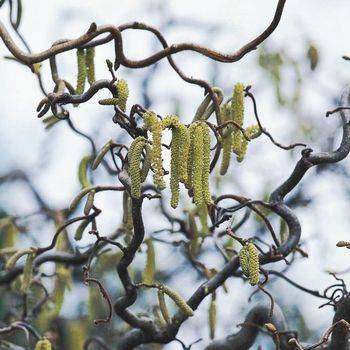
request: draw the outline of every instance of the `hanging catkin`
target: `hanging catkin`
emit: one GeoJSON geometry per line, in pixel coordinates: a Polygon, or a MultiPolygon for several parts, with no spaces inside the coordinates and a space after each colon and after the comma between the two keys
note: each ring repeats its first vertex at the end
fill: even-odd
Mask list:
{"type": "Polygon", "coordinates": [[[181,296],[181,295],[167,286],[163,285],[161,285],[159,289],[160,289],[160,291],[168,295],[175,303],[182,312],[187,316],[193,316],[193,314],[194,314],[192,309],[181,296]]]}
{"type": "Polygon", "coordinates": [[[117,94],[117,104],[120,109],[124,112],[126,111],[126,107],[127,101],[129,94],[129,89],[127,81],[123,79],[119,79],[116,84],[117,94]]]}
{"type": "Polygon", "coordinates": [[[38,341],[35,346],[35,350],[51,350],[52,348],[50,341],[48,339],[44,338],[44,339],[38,341]]]}
{"type": "Polygon", "coordinates": [[[83,94],[85,87],[86,73],[87,75],[86,68],[86,59],[84,51],[85,50],[80,48],[78,49],[77,50],[77,65],[78,69],[77,80],[76,94],[80,95],[83,94]]]}
{"type": "Polygon", "coordinates": [[[21,292],[23,293],[27,293],[31,283],[33,274],[33,262],[36,255],[36,253],[34,249],[32,249],[32,252],[27,255],[26,261],[23,272],[23,276],[21,286],[21,292]]]}
{"type": "Polygon", "coordinates": [[[202,123],[203,133],[203,156],[202,183],[202,192],[204,201],[207,205],[212,203],[211,197],[209,181],[210,171],[210,140],[209,127],[206,123],[202,123]]]}
{"type": "MultiPolygon", "coordinates": [[[[230,124],[223,130],[221,143],[222,145],[222,160],[220,169],[220,173],[221,175],[225,175],[229,167],[232,149],[233,135],[233,128],[230,124]]],[[[226,104],[221,107],[221,118],[223,123],[226,122],[230,121],[234,118],[232,118],[231,107],[226,104]]]]}
{"type": "Polygon", "coordinates": [[[154,173],[154,182],[157,188],[161,190],[165,188],[165,183],[163,177],[164,173],[163,172],[162,147],[162,124],[160,120],[159,120],[154,112],[146,111],[143,116],[144,118],[144,127],[151,132],[152,136],[152,165],[154,173]]]}
{"type": "Polygon", "coordinates": [[[196,126],[194,130],[193,148],[192,181],[192,186],[194,197],[194,201],[197,206],[201,206],[204,202],[203,193],[202,179],[203,171],[203,152],[204,148],[203,139],[203,130],[202,123],[196,123],[196,126]]]}
{"type": "Polygon", "coordinates": [[[142,153],[147,141],[144,137],[138,136],[132,143],[129,149],[128,155],[129,167],[128,169],[131,180],[131,196],[138,199],[141,195],[141,172],[140,168],[141,158],[142,153]]]}
{"type": "Polygon", "coordinates": [[[84,189],[92,186],[87,176],[88,171],[88,167],[92,157],[91,155],[87,155],[82,158],[79,164],[78,171],[78,178],[82,188],[84,189]]]}
{"type": "Polygon", "coordinates": [[[155,268],[155,252],[153,242],[152,240],[148,240],[145,242],[147,246],[147,255],[145,268],[143,274],[143,283],[147,284],[151,284],[154,282],[155,268]]]}
{"type": "Polygon", "coordinates": [[[86,69],[87,79],[90,85],[92,85],[95,81],[95,65],[94,61],[95,53],[95,49],[94,47],[90,47],[86,49],[86,59],[85,57],[86,63],[86,69]]]}
{"type": "Polygon", "coordinates": [[[210,339],[214,339],[215,335],[216,325],[216,314],[217,312],[216,307],[216,303],[215,296],[213,295],[210,303],[208,315],[209,321],[210,339]]]}
{"type": "MultiPolygon", "coordinates": [[[[241,83],[237,83],[234,87],[232,99],[231,104],[231,108],[232,118],[235,123],[242,127],[244,120],[244,85],[241,83]]],[[[233,140],[232,149],[234,153],[239,152],[243,136],[239,129],[235,128],[233,132],[233,140]]]]}
{"type": "Polygon", "coordinates": [[[249,276],[250,284],[253,286],[259,283],[259,254],[257,249],[254,244],[250,242],[249,244],[248,242],[247,248],[249,255],[249,276]]]}
{"type": "Polygon", "coordinates": [[[161,311],[162,316],[167,324],[169,324],[171,323],[171,319],[169,313],[166,303],[165,299],[164,292],[160,290],[158,290],[158,297],[159,307],[161,311]]]}

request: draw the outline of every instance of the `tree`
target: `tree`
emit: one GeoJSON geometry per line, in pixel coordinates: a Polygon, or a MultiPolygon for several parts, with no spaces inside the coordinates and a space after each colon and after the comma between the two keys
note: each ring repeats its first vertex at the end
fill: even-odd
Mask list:
{"type": "MultiPolygon", "coordinates": [[[[300,246],[301,224],[285,196],[294,194],[289,200],[297,203],[303,200],[303,191],[294,191],[310,167],[341,162],[350,152],[350,89],[345,89],[339,106],[327,115],[339,112],[343,131],[340,146],[334,151],[317,153],[302,143],[283,145],[263,126],[258,113],[258,104],[253,87],[235,81],[230,97],[206,81],[185,75],[172,58],[178,52],[191,51],[217,62],[231,63],[239,61],[269,38],[280,22],[286,0],[279,0],[271,23],[261,34],[232,54],[224,54],[192,43],[168,44],[160,30],[138,22],[118,26],[108,25],[99,27],[92,23],[86,33],[75,39],[58,40],[48,49],[33,55],[19,30],[22,13],[21,0],[0,2],[9,5],[11,26],[26,49],[22,51],[0,21],[0,37],[11,54],[10,58],[30,68],[37,78],[44,96],[36,110],[48,129],[64,123],[91,143],[91,152],[82,158],[77,168],[81,191],[62,209],[53,208],[40,194],[25,171],[11,171],[0,178],[2,184],[20,180],[28,184],[38,204],[41,219],[55,223],[48,245],[34,239],[30,245],[23,246],[17,239],[25,229],[22,217],[3,211],[0,258],[3,264],[0,274],[0,284],[6,287],[1,294],[7,302],[14,300],[21,306],[12,311],[5,307],[4,320],[0,332],[2,345],[7,348],[23,342],[18,334],[21,329],[26,335],[26,347],[33,345],[37,349],[117,348],[130,349],[147,344],[165,344],[175,341],[188,348],[177,336],[179,329],[185,326],[205,299],[210,298],[209,313],[210,338],[215,338],[216,298],[228,278],[243,280],[268,297],[269,303],[260,303],[249,310],[240,331],[223,339],[215,339],[205,346],[207,350],[232,349],[249,349],[254,343],[260,330],[272,336],[276,349],[347,349],[349,324],[349,298],[344,281],[335,275],[337,282],[322,293],[304,287],[286,277],[283,271],[271,270],[270,266],[291,258],[292,265],[296,253],[306,254],[300,246]],[[234,158],[241,163],[254,139],[265,135],[273,146],[286,150],[302,147],[301,156],[290,176],[272,191],[268,199],[252,199],[229,192],[220,193],[213,180],[216,171],[229,180],[232,176],[230,165],[234,158]],[[150,103],[128,106],[129,85],[117,71],[122,67],[133,69],[155,65],[165,58],[181,79],[204,90],[204,100],[198,107],[191,122],[186,124],[180,116],[158,114],[150,109],[150,103]],[[283,312],[267,289],[272,276],[278,276],[305,292],[324,299],[335,308],[334,321],[318,344],[302,346],[295,333],[288,328],[283,312]],[[87,103],[100,91],[107,91],[110,97],[98,100],[100,105],[113,110],[113,122],[116,126],[109,135],[104,135],[104,145],[96,146],[96,141],[76,128],[69,116],[73,109],[87,103]],[[148,31],[155,36],[163,48],[145,59],[132,60],[124,55],[122,33],[130,29],[148,31]],[[74,320],[60,316],[62,305],[71,285],[85,285],[89,290],[89,312],[78,315],[74,320]],[[101,218],[106,208],[97,204],[101,192],[113,192],[118,199],[117,211],[122,212],[122,219],[112,235],[105,235],[101,218]],[[110,42],[114,43],[114,57],[105,61],[109,79],[96,80],[94,64],[95,49],[110,42]],[[65,52],[76,54],[77,81],[75,86],[60,75],[56,57],[65,52]],[[165,269],[156,262],[162,245],[182,248],[177,253],[185,259],[175,268],[165,269]],[[191,291],[189,298],[185,298],[181,286],[176,283],[176,276],[185,268],[198,275],[198,283],[191,291]],[[259,233],[246,237],[241,234],[252,212],[258,217],[263,228],[270,236],[268,242],[262,241],[259,233]],[[145,207],[149,203],[154,203],[153,217],[163,225],[161,229],[153,232],[146,226],[145,207]],[[41,63],[49,61],[54,90],[47,93],[42,83],[41,63]],[[222,256],[225,263],[213,268],[205,261],[208,252],[222,256]],[[245,122],[245,107],[252,104],[256,122],[248,127],[245,122]],[[110,177],[111,185],[96,183],[96,174],[102,168],[110,177]],[[137,267],[139,257],[146,257],[142,274],[137,267]],[[277,235],[274,225],[276,217],[281,220],[281,230],[277,235]],[[240,221],[235,222],[236,212],[247,211],[240,221]],[[112,333],[101,325],[108,323],[116,327],[112,333]],[[48,273],[44,266],[54,262],[54,269],[48,273]],[[93,243],[84,245],[87,236],[93,237],[93,243]],[[122,288],[109,292],[117,284],[122,288]],[[170,152],[170,165],[166,159],[170,152]],[[330,344],[325,346],[331,334],[330,344]]],[[[261,53],[260,65],[272,74],[278,100],[283,104],[278,78],[279,54],[261,53]]],[[[317,49],[311,44],[308,52],[312,70],[317,64],[317,49]]],[[[338,247],[350,247],[350,242],[338,242],[338,247]]]]}

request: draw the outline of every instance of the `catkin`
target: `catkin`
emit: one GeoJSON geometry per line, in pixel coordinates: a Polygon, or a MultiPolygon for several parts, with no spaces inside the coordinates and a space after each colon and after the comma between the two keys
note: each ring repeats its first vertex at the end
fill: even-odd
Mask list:
{"type": "Polygon", "coordinates": [[[211,302],[209,308],[209,325],[210,335],[210,339],[214,339],[215,335],[216,325],[216,316],[217,312],[216,307],[216,301],[214,297],[212,297],[211,302]]]}
{"type": "Polygon", "coordinates": [[[152,149],[149,144],[146,144],[145,149],[145,155],[142,166],[141,171],[141,182],[144,182],[146,179],[148,175],[149,171],[151,167],[152,155],[152,149]]]}
{"type": "Polygon", "coordinates": [[[80,192],[78,194],[73,200],[70,205],[69,209],[71,212],[75,210],[78,205],[83,197],[93,189],[91,187],[87,187],[80,192]]]}
{"type": "MultiPolygon", "coordinates": [[[[237,152],[237,159],[238,163],[243,161],[247,151],[248,144],[248,140],[242,135],[241,136],[241,143],[237,152]]],[[[246,134],[250,140],[254,139],[260,136],[262,132],[259,126],[260,125],[251,125],[244,130],[246,134]]]]}
{"type": "Polygon", "coordinates": [[[79,225],[76,230],[74,238],[77,242],[78,241],[82,239],[82,236],[85,230],[90,222],[90,220],[86,219],[79,224],[79,225]]]}
{"type": "Polygon", "coordinates": [[[88,166],[91,160],[91,155],[86,155],[88,156],[84,156],[80,162],[78,170],[78,178],[82,188],[84,189],[85,188],[90,187],[92,186],[88,179],[87,174],[88,166]]]}
{"type": "Polygon", "coordinates": [[[114,97],[110,98],[104,99],[102,99],[97,102],[101,105],[118,105],[118,98],[114,97]]]}
{"type": "Polygon", "coordinates": [[[86,63],[86,69],[87,79],[90,85],[92,85],[95,81],[95,65],[94,61],[95,53],[95,49],[94,47],[90,47],[86,49],[86,59],[85,57],[86,63]]]}
{"type": "Polygon", "coordinates": [[[35,350],[51,350],[52,348],[50,341],[48,339],[44,338],[44,339],[38,341],[35,346],[35,350]]]}
{"type": "Polygon", "coordinates": [[[247,244],[247,250],[249,254],[249,276],[250,284],[253,286],[259,283],[259,254],[257,249],[254,244],[250,242],[250,243],[247,244]]]}
{"type": "Polygon", "coordinates": [[[197,123],[197,125],[194,130],[193,151],[193,160],[192,181],[192,185],[194,197],[194,202],[198,207],[204,203],[202,182],[203,168],[203,152],[204,148],[203,139],[203,128],[201,123],[197,123]]]}
{"type": "Polygon", "coordinates": [[[129,167],[128,169],[131,180],[131,196],[138,199],[141,195],[141,176],[140,165],[142,152],[146,144],[146,139],[143,137],[137,137],[132,143],[129,149],[128,155],[129,167]]]}
{"type": "MultiPolygon", "coordinates": [[[[232,120],[242,127],[244,120],[244,85],[241,83],[237,83],[234,87],[233,95],[232,97],[231,106],[232,120]]],[[[243,137],[241,131],[236,128],[233,132],[233,141],[232,148],[233,152],[237,154],[239,152],[241,144],[243,137]]]]}
{"type": "Polygon", "coordinates": [[[243,246],[239,254],[239,260],[242,271],[245,276],[249,277],[249,254],[247,250],[247,246],[243,246]]]}
{"type": "Polygon", "coordinates": [[[210,187],[209,183],[210,169],[210,140],[209,127],[206,123],[202,123],[203,133],[203,160],[202,179],[202,191],[204,202],[207,204],[211,204],[212,200],[211,199],[210,187]]]}
{"type": "Polygon", "coordinates": [[[309,58],[310,66],[311,70],[315,70],[315,69],[317,66],[319,61],[319,57],[318,50],[312,43],[310,43],[307,54],[308,60],[309,58]]]}
{"type": "Polygon", "coordinates": [[[119,108],[120,108],[124,113],[126,109],[126,105],[129,94],[129,90],[127,81],[123,79],[119,79],[116,84],[117,94],[117,103],[119,108]]]}
{"type": "Polygon", "coordinates": [[[21,286],[21,292],[23,293],[27,293],[31,283],[33,274],[33,262],[36,255],[36,254],[35,250],[31,250],[33,251],[27,255],[26,261],[23,272],[23,276],[21,286]]]}
{"type": "Polygon", "coordinates": [[[166,303],[165,299],[164,292],[160,290],[158,290],[158,297],[159,307],[161,311],[161,313],[166,323],[169,324],[171,323],[171,319],[169,313],[166,303]]]}
{"type": "Polygon", "coordinates": [[[96,156],[92,165],[92,169],[95,170],[99,165],[102,161],[104,157],[111,148],[111,146],[113,142],[112,140],[109,140],[102,148],[96,156]]]}
{"type": "Polygon", "coordinates": [[[188,214],[188,227],[191,237],[191,242],[189,247],[189,251],[192,257],[194,257],[197,255],[199,243],[199,234],[197,225],[193,211],[189,211],[188,214]]]}
{"type": "Polygon", "coordinates": [[[180,166],[180,152],[181,142],[180,133],[178,128],[174,128],[172,132],[171,153],[171,167],[170,174],[171,174],[170,178],[171,200],[171,205],[174,209],[178,206],[179,200],[179,188],[180,166]]]}
{"type": "Polygon", "coordinates": [[[155,252],[153,242],[152,240],[148,240],[145,242],[147,246],[147,254],[146,263],[143,275],[143,283],[147,284],[151,284],[154,282],[155,268],[155,252]]]}
{"type": "Polygon", "coordinates": [[[192,188],[193,184],[193,169],[194,149],[194,143],[195,137],[194,132],[197,126],[197,123],[192,123],[189,127],[189,138],[190,136],[189,142],[189,146],[187,166],[187,183],[185,183],[186,188],[188,189],[192,188]]]}
{"type": "Polygon", "coordinates": [[[94,202],[95,192],[96,194],[95,190],[93,190],[89,192],[84,208],[84,214],[88,216],[93,206],[94,202]]]}
{"type": "Polygon", "coordinates": [[[126,233],[131,234],[133,230],[133,223],[131,205],[131,199],[127,191],[124,191],[123,194],[123,218],[122,220],[124,229],[126,230],[126,233]]]}
{"type": "Polygon", "coordinates": [[[175,303],[182,312],[187,316],[193,316],[194,313],[192,309],[181,296],[181,295],[167,286],[163,285],[160,288],[161,291],[169,296],[175,303]]]}
{"type": "Polygon", "coordinates": [[[144,118],[144,124],[145,128],[151,132],[152,136],[152,165],[154,173],[154,182],[157,188],[161,190],[165,188],[165,183],[163,177],[163,172],[162,149],[162,124],[160,120],[159,120],[154,112],[146,111],[143,116],[144,118]]]}
{"type": "Polygon", "coordinates": [[[28,248],[30,249],[25,249],[17,251],[17,252],[10,257],[6,263],[5,268],[8,270],[12,269],[15,265],[18,260],[23,256],[29,254],[31,254],[33,250],[33,248],[28,248]]]}
{"type": "Polygon", "coordinates": [[[180,182],[184,183],[185,185],[188,181],[188,168],[187,170],[188,165],[189,149],[190,141],[190,137],[188,128],[184,125],[180,123],[179,130],[181,142],[180,149],[180,156],[179,154],[180,161],[179,178],[180,182]]]}
{"type": "Polygon", "coordinates": [[[85,56],[84,49],[79,48],[78,50],[77,48],[77,65],[78,69],[77,80],[76,94],[80,95],[83,94],[85,87],[85,82],[87,73],[86,68],[86,60],[85,56]]]}
{"type": "MultiPolygon", "coordinates": [[[[220,169],[220,173],[221,175],[225,175],[229,167],[231,155],[233,138],[233,127],[229,125],[223,130],[221,143],[222,145],[222,160],[220,169]]],[[[232,120],[232,115],[230,107],[226,104],[221,107],[221,117],[223,122],[226,122],[232,120]]]]}

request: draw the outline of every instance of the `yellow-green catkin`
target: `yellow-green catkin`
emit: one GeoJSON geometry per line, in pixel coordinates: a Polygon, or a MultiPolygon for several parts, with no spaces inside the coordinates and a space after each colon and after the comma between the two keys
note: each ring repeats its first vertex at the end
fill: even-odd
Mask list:
{"type": "MultiPolygon", "coordinates": [[[[232,117],[233,121],[237,123],[241,127],[243,126],[244,118],[244,85],[241,83],[237,83],[234,87],[232,99],[231,104],[231,109],[232,117]]],[[[233,152],[237,154],[239,152],[241,144],[243,137],[241,131],[236,128],[233,132],[233,141],[232,148],[233,152]]]]}
{"type": "Polygon", "coordinates": [[[95,65],[94,61],[95,55],[95,49],[94,47],[90,47],[86,49],[86,69],[87,79],[90,85],[92,85],[95,81],[95,65]]]}
{"type": "Polygon", "coordinates": [[[319,60],[319,55],[318,50],[314,44],[310,42],[309,47],[307,52],[307,56],[309,60],[310,64],[310,66],[311,70],[315,70],[318,64],[319,60]]]}
{"type": "MultiPolygon", "coordinates": [[[[233,127],[229,125],[223,130],[221,143],[222,145],[222,159],[221,163],[220,172],[221,175],[225,175],[229,167],[231,155],[233,138],[233,127]]],[[[221,107],[221,114],[222,122],[226,122],[232,120],[232,115],[230,107],[226,104],[221,107]]]]}
{"type": "Polygon", "coordinates": [[[18,260],[23,256],[29,254],[30,254],[33,252],[33,248],[28,248],[30,249],[25,249],[17,251],[17,252],[10,257],[6,263],[5,268],[9,270],[13,268],[18,260]]]}
{"type": "MultiPolygon", "coordinates": [[[[248,144],[248,140],[242,135],[241,142],[239,149],[237,153],[237,159],[238,163],[243,161],[247,151],[248,144]]],[[[244,130],[246,134],[250,140],[254,139],[260,136],[262,132],[258,125],[251,125],[244,130]]]]}
{"type": "Polygon", "coordinates": [[[17,234],[19,233],[19,229],[13,221],[11,217],[5,217],[0,220],[0,244],[2,249],[5,248],[10,248],[14,247],[16,239],[17,234]]]}
{"type": "Polygon", "coordinates": [[[156,186],[159,190],[163,190],[166,186],[163,177],[164,173],[163,171],[162,148],[162,123],[157,117],[155,113],[150,111],[148,111],[143,114],[144,120],[144,124],[145,128],[151,132],[152,136],[152,165],[154,173],[154,182],[156,186]]]}
{"type": "Polygon", "coordinates": [[[123,79],[119,79],[116,83],[117,95],[117,104],[120,109],[124,112],[126,111],[126,105],[129,94],[129,89],[127,81],[123,79]]]}
{"type": "Polygon", "coordinates": [[[79,164],[78,171],[78,177],[81,187],[84,189],[92,186],[89,180],[87,175],[88,173],[88,167],[91,160],[91,155],[87,155],[82,158],[79,164]]]}
{"type": "Polygon", "coordinates": [[[213,295],[211,300],[208,313],[209,327],[209,331],[210,339],[214,339],[215,335],[216,325],[216,314],[217,316],[216,301],[214,295],[213,295]]]}
{"type": "Polygon", "coordinates": [[[203,204],[199,206],[197,206],[196,211],[199,218],[199,220],[201,224],[201,228],[200,232],[203,237],[207,235],[209,233],[208,222],[208,210],[207,205],[203,204]]]}
{"type": "Polygon", "coordinates": [[[86,337],[86,329],[84,324],[80,321],[73,321],[69,323],[69,325],[67,335],[65,341],[66,344],[67,342],[67,349],[75,349],[79,350],[84,348],[84,344],[86,337]]]}
{"type": "Polygon", "coordinates": [[[91,190],[88,195],[84,208],[84,214],[88,216],[94,204],[95,190],[91,190]]]}
{"type": "Polygon", "coordinates": [[[180,160],[179,179],[182,183],[186,184],[188,181],[188,168],[187,170],[188,164],[189,151],[190,141],[190,137],[188,128],[184,125],[180,124],[179,128],[180,138],[181,139],[180,154],[179,156],[180,160]]]}
{"type": "Polygon", "coordinates": [[[142,152],[146,144],[146,139],[143,137],[137,137],[132,143],[129,149],[128,156],[129,167],[128,169],[131,181],[131,196],[138,199],[141,195],[141,172],[140,168],[141,158],[142,152]]]}
{"type": "Polygon", "coordinates": [[[178,293],[167,286],[163,285],[160,287],[160,291],[168,295],[175,303],[182,312],[187,316],[189,316],[189,317],[194,315],[194,313],[192,309],[186,302],[179,293],[178,293]]]}
{"type": "Polygon", "coordinates": [[[92,169],[95,170],[99,165],[102,161],[105,156],[109,150],[110,150],[113,143],[112,139],[111,141],[110,139],[101,149],[97,155],[96,156],[92,165],[92,169]]]}
{"type": "Polygon", "coordinates": [[[125,230],[127,234],[132,234],[133,230],[133,223],[131,205],[131,199],[127,191],[124,191],[123,194],[123,217],[122,221],[123,223],[123,227],[125,230]]]}
{"type": "Polygon", "coordinates": [[[53,293],[52,298],[54,306],[52,310],[52,315],[54,318],[58,316],[63,305],[65,292],[66,290],[71,288],[72,283],[70,270],[64,266],[60,264],[56,267],[56,277],[54,285],[53,293]]]}
{"type": "Polygon", "coordinates": [[[189,145],[187,171],[187,181],[185,184],[186,188],[188,189],[192,188],[193,184],[193,170],[194,150],[194,132],[197,126],[197,123],[192,123],[189,127],[189,145]]]}
{"type": "Polygon", "coordinates": [[[35,350],[51,350],[52,348],[50,341],[47,339],[45,338],[40,340],[36,343],[35,348],[35,350]]]}
{"type": "Polygon", "coordinates": [[[90,220],[84,219],[86,220],[82,220],[82,221],[77,228],[75,234],[74,238],[77,242],[78,241],[82,239],[82,236],[85,230],[89,224],[90,222],[90,220]]]}
{"type": "Polygon", "coordinates": [[[250,243],[247,244],[247,250],[249,254],[249,280],[251,285],[253,286],[259,283],[259,268],[260,267],[259,262],[259,254],[257,249],[254,244],[250,242],[250,243]]]}
{"type": "Polygon", "coordinates": [[[158,297],[159,307],[161,311],[162,316],[167,324],[169,324],[171,323],[171,319],[169,313],[166,303],[165,299],[164,292],[160,290],[158,290],[158,297]]]}
{"type": "Polygon", "coordinates": [[[180,190],[179,192],[180,170],[180,153],[181,141],[179,129],[175,128],[172,133],[171,152],[171,174],[170,178],[171,200],[171,205],[174,209],[178,206],[179,200],[179,196],[180,190]]]}
{"type": "Polygon", "coordinates": [[[194,201],[197,206],[201,206],[204,202],[202,181],[203,171],[203,152],[204,148],[203,139],[203,130],[202,123],[198,123],[194,130],[193,151],[193,155],[192,186],[194,197],[194,201]]]}
{"type": "Polygon", "coordinates": [[[196,256],[198,252],[199,242],[199,236],[198,227],[195,218],[194,212],[192,210],[188,211],[188,230],[190,234],[191,241],[189,247],[189,252],[193,258],[196,256]]]}
{"type": "Polygon", "coordinates": [[[202,180],[202,193],[204,201],[207,205],[211,204],[212,200],[211,197],[209,180],[210,174],[210,138],[209,127],[206,123],[202,123],[203,135],[203,147],[202,180]]]}
{"type": "Polygon", "coordinates": [[[84,51],[85,50],[80,48],[78,49],[77,50],[77,65],[78,69],[77,80],[76,94],[80,95],[84,92],[85,86],[85,82],[87,73],[86,68],[86,59],[84,51]]]}
{"type": "Polygon", "coordinates": [[[243,274],[247,277],[249,277],[249,254],[247,248],[247,247],[245,244],[240,251],[239,256],[239,260],[240,264],[243,274]]]}
{"type": "Polygon", "coordinates": [[[152,240],[148,240],[145,242],[147,246],[147,252],[146,263],[145,268],[143,274],[143,283],[147,284],[151,284],[154,282],[155,268],[155,252],[153,242],[152,240]]]}
{"type": "Polygon", "coordinates": [[[27,255],[26,262],[24,267],[22,280],[21,285],[21,292],[23,293],[27,293],[31,283],[33,275],[33,262],[35,258],[36,254],[35,250],[33,248],[32,252],[27,255]]]}
{"type": "Polygon", "coordinates": [[[152,149],[149,144],[146,144],[145,149],[145,154],[141,170],[141,182],[144,182],[146,179],[148,175],[149,171],[151,167],[152,155],[152,149]]]}

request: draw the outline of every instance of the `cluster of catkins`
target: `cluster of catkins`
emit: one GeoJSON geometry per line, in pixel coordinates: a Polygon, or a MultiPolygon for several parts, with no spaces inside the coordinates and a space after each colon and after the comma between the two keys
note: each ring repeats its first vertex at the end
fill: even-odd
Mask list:
{"type": "MultiPolygon", "coordinates": [[[[243,127],[244,119],[244,85],[238,82],[234,87],[232,98],[226,103],[221,106],[221,113],[222,123],[228,123],[228,126],[224,128],[222,138],[222,161],[220,170],[220,174],[222,175],[226,174],[230,164],[231,152],[235,153],[237,157],[237,161],[242,162],[247,151],[248,141],[243,134],[234,124],[228,122],[235,122],[238,126],[243,127]]],[[[249,140],[256,138],[261,135],[261,131],[258,125],[251,125],[245,129],[245,133],[249,140]]]]}
{"type": "Polygon", "coordinates": [[[249,242],[243,246],[239,254],[239,259],[241,268],[244,275],[249,278],[249,283],[253,286],[259,283],[259,270],[260,266],[259,259],[259,254],[257,249],[253,243],[249,242]]]}
{"type": "Polygon", "coordinates": [[[129,163],[129,172],[131,180],[131,196],[138,198],[141,194],[141,185],[151,166],[154,173],[154,184],[159,190],[163,190],[166,186],[164,179],[164,175],[162,153],[162,134],[164,129],[171,129],[172,133],[171,152],[170,186],[171,192],[171,207],[176,208],[179,202],[179,189],[180,183],[183,183],[187,189],[192,190],[195,204],[199,206],[211,203],[211,198],[209,186],[210,156],[210,142],[209,127],[206,122],[200,121],[194,122],[188,127],[181,123],[177,116],[169,116],[161,120],[154,112],[148,111],[143,114],[144,122],[144,128],[152,134],[152,142],[143,137],[137,137],[132,143],[129,149],[128,157],[129,163]],[[144,149],[145,151],[142,167],[140,168],[141,159],[144,149]]]}

